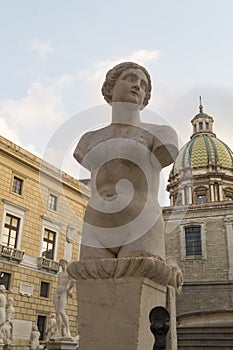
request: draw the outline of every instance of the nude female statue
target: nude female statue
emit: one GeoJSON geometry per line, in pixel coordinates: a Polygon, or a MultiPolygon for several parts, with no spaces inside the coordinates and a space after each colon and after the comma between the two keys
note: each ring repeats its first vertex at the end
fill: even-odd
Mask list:
{"type": "Polygon", "coordinates": [[[118,65],[108,72],[102,90],[105,99],[112,107],[112,121],[110,125],[101,129],[89,132],[83,135],[75,149],[74,156],[78,162],[91,171],[91,189],[92,193],[85,213],[82,236],[80,259],[117,258],[135,256],[155,256],[165,259],[164,225],[158,200],[159,177],[161,169],[172,163],[178,154],[177,139],[175,131],[170,126],[143,123],[140,119],[140,112],[149,102],[151,91],[151,80],[149,74],[145,68],[135,63],[126,62],[118,65]]]}

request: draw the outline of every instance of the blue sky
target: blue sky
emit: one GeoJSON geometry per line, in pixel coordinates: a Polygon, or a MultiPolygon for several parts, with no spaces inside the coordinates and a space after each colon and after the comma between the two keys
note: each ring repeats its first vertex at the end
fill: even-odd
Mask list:
{"type": "Polygon", "coordinates": [[[153,92],[149,108],[161,115],[173,125],[184,142],[188,141],[191,134],[191,126],[190,121],[198,111],[199,95],[203,97],[204,110],[214,117],[217,136],[233,148],[232,133],[233,89],[233,23],[232,19],[233,5],[232,0],[168,0],[120,1],[43,0],[39,1],[29,0],[14,1],[10,0],[0,2],[0,42],[1,46],[0,87],[0,126],[2,135],[37,154],[42,155],[53,135],[68,119],[76,114],[80,124],[80,129],[77,125],[77,139],[80,135],[80,131],[85,129],[85,121],[80,112],[98,105],[105,104],[100,91],[106,71],[115,64],[125,60],[133,60],[145,66],[152,76],[153,92]]]}

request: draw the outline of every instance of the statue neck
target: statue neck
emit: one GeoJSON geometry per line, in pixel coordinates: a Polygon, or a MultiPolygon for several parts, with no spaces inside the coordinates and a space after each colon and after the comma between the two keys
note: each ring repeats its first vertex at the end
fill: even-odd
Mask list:
{"type": "Polygon", "coordinates": [[[134,125],[138,125],[141,123],[140,116],[139,106],[129,103],[113,103],[112,106],[112,123],[118,123],[134,125]]]}

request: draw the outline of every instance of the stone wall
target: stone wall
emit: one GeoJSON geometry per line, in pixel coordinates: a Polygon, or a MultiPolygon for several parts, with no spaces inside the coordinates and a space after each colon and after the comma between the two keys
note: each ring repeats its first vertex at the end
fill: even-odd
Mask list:
{"type": "Polygon", "coordinates": [[[185,207],[170,207],[164,209],[164,218],[166,225],[166,256],[171,255],[175,257],[184,274],[184,282],[183,293],[177,299],[177,315],[181,314],[203,310],[213,310],[230,309],[233,307],[232,298],[232,287],[230,275],[230,267],[229,256],[233,255],[229,242],[226,223],[232,216],[233,212],[233,203],[229,202],[207,204],[185,207]],[[182,231],[186,225],[201,225],[202,249],[202,256],[186,256],[184,235],[182,235],[182,231]]]}
{"type": "MultiPolygon", "coordinates": [[[[38,315],[46,316],[48,322],[50,314],[54,312],[53,299],[54,292],[57,285],[57,271],[46,269],[41,269],[38,264],[38,260],[41,256],[43,233],[43,225],[47,224],[57,231],[56,248],[54,259],[57,263],[64,256],[67,245],[66,234],[67,225],[71,224],[75,227],[72,245],[72,255],[70,260],[78,260],[80,234],[86,202],[89,195],[89,189],[75,179],[46,163],[41,169],[41,159],[0,136],[0,243],[2,243],[2,235],[4,224],[4,213],[9,209],[23,212],[23,218],[20,223],[22,229],[17,248],[24,253],[23,261],[18,261],[4,256],[0,252],[0,274],[5,273],[11,274],[10,288],[6,292],[6,298],[14,297],[15,320],[26,321],[32,324],[36,324],[38,315]],[[12,186],[14,175],[23,180],[23,190],[21,195],[12,192],[12,186]],[[51,284],[48,298],[40,297],[40,286],[42,281],[51,284]],[[53,211],[48,208],[49,193],[55,194],[58,199],[57,210],[53,211]],[[22,295],[22,291],[28,290],[30,295],[22,295]],[[43,177],[40,177],[42,171],[43,177]]],[[[77,332],[77,304],[74,287],[73,291],[74,297],[68,300],[67,310],[70,320],[71,333],[75,336],[77,332]]],[[[25,339],[16,339],[17,344],[25,343],[25,339]]]]}

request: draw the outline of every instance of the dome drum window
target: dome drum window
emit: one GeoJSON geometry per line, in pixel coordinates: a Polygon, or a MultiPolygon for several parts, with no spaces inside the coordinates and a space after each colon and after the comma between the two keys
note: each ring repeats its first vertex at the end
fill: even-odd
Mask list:
{"type": "Polygon", "coordinates": [[[201,204],[206,203],[209,198],[207,188],[205,187],[199,187],[195,188],[195,204],[198,203],[196,204],[201,204]]]}
{"type": "Polygon", "coordinates": [[[228,200],[232,201],[233,199],[233,188],[226,188],[224,191],[224,199],[230,201],[228,200]]]}

